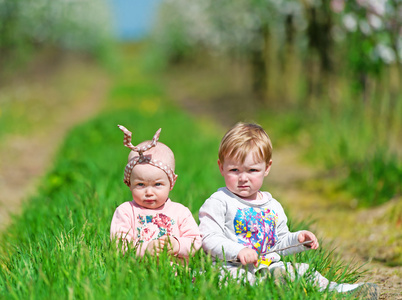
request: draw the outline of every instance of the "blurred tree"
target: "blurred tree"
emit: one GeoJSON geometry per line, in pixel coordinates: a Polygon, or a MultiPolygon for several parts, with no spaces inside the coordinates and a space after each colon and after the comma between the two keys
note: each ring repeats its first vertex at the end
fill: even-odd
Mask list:
{"type": "Polygon", "coordinates": [[[308,47],[306,63],[306,68],[311,70],[307,73],[309,94],[314,97],[320,97],[323,91],[326,90],[326,85],[328,84],[330,75],[333,70],[331,57],[333,44],[332,33],[332,12],[330,9],[328,1],[324,0],[317,1],[303,1],[307,26],[306,34],[308,42],[308,47]],[[314,67],[315,63],[315,57],[318,57],[319,62],[317,67],[314,67]]]}
{"type": "Polygon", "coordinates": [[[16,0],[14,1],[4,1],[0,2],[0,61],[4,61],[10,58],[11,55],[16,55],[16,52],[20,52],[26,47],[25,43],[26,37],[21,27],[22,24],[18,21],[21,19],[21,14],[22,0],[16,0]],[[21,38],[17,38],[18,35],[21,38]]]}
{"type": "Polygon", "coordinates": [[[106,44],[111,42],[111,21],[107,4],[102,0],[73,0],[69,1],[57,0],[11,0],[9,1],[0,1],[0,50],[3,67],[5,62],[10,63],[19,61],[23,54],[29,53],[38,48],[50,46],[67,50],[76,50],[98,55],[104,50],[106,44]]]}
{"type": "MultiPolygon", "coordinates": [[[[171,32],[175,33],[166,50],[173,58],[177,56],[174,52],[181,53],[183,48],[188,50],[188,46],[199,47],[218,53],[228,55],[235,59],[241,57],[248,61],[252,70],[252,87],[257,99],[264,102],[269,84],[268,71],[272,47],[272,31],[278,30],[278,22],[282,27],[286,24],[293,24],[295,15],[299,5],[297,0],[280,1],[254,0],[226,0],[218,1],[206,0],[202,1],[198,0],[171,0],[165,2],[162,8],[159,20],[159,25],[156,26],[154,34],[156,42],[164,47],[169,37],[167,33],[171,32]],[[157,37],[162,37],[162,44],[157,37]],[[174,36],[180,36],[179,41],[174,36]],[[179,35],[177,28],[180,28],[179,35]],[[175,23],[171,22],[174,18],[175,23]]],[[[287,40],[289,44],[294,41],[294,26],[290,25],[287,32],[287,40]]]]}
{"type": "MultiPolygon", "coordinates": [[[[401,78],[402,42],[402,0],[280,0],[166,0],[162,8],[162,13],[154,36],[163,38],[159,41],[155,38],[161,52],[167,53],[168,60],[177,61],[177,57],[190,56],[202,49],[208,52],[222,54],[235,60],[240,58],[248,62],[251,68],[252,88],[259,101],[266,101],[273,84],[272,68],[276,66],[275,77],[281,74],[285,81],[290,77],[287,70],[290,63],[294,64],[293,57],[297,57],[304,67],[301,71],[309,89],[304,98],[326,96],[330,87],[335,84],[334,78],[346,75],[350,76],[350,83],[366,100],[370,78],[379,79],[388,66],[397,65],[401,78]]],[[[399,84],[393,84],[394,88],[399,89],[399,84]]]]}
{"type": "Polygon", "coordinates": [[[339,42],[348,46],[345,49],[347,58],[354,76],[359,79],[355,81],[357,89],[363,92],[363,98],[366,103],[370,79],[372,77],[379,80],[384,70],[389,66],[395,65],[399,72],[399,78],[401,78],[402,72],[402,0],[358,0],[354,1],[336,0],[331,0],[331,9],[338,15],[338,28],[343,31],[343,39],[339,42]]]}

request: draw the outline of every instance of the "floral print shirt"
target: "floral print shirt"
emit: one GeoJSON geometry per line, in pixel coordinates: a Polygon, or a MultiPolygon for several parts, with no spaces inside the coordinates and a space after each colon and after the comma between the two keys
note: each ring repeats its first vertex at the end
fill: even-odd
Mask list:
{"type": "Polygon", "coordinates": [[[226,188],[221,188],[205,201],[200,209],[199,214],[200,226],[200,230],[202,238],[202,246],[205,251],[215,257],[228,260],[235,261],[240,250],[246,247],[253,249],[260,254],[260,263],[267,265],[272,262],[276,262],[280,260],[280,256],[302,251],[304,247],[297,247],[276,253],[272,253],[268,255],[263,254],[268,251],[283,248],[298,243],[298,236],[299,232],[290,232],[287,225],[287,218],[281,205],[267,192],[262,192],[262,200],[245,200],[232,193],[226,188]]]}
{"type": "Polygon", "coordinates": [[[180,247],[178,257],[188,257],[190,253],[198,250],[201,246],[201,239],[197,223],[189,209],[183,205],[172,201],[169,198],[164,205],[157,209],[149,209],[141,207],[133,201],[126,202],[120,205],[115,211],[112,219],[110,233],[112,239],[116,238],[131,242],[136,249],[138,255],[143,256],[147,247],[148,243],[165,235],[170,236],[178,240],[180,247]]]}

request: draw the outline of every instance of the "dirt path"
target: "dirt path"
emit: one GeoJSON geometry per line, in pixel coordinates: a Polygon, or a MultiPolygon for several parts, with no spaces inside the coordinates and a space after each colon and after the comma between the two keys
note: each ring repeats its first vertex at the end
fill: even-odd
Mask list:
{"type": "MultiPolygon", "coordinates": [[[[68,130],[78,123],[96,114],[101,108],[105,93],[108,88],[108,79],[100,70],[91,63],[85,60],[72,60],[68,59],[59,65],[49,73],[41,74],[39,79],[30,72],[24,77],[10,83],[7,87],[0,90],[0,103],[10,98],[16,98],[15,101],[24,101],[25,105],[33,107],[25,110],[29,113],[39,106],[37,99],[47,99],[41,101],[39,118],[48,120],[42,126],[31,126],[35,129],[29,129],[31,124],[25,124],[30,134],[6,135],[0,146],[0,230],[4,230],[11,220],[11,216],[18,213],[24,200],[34,191],[40,179],[51,165],[54,154],[61,144],[68,130]],[[26,92],[22,95],[14,92],[22,89],[26,92]],[[50,120],[50,125],[46,124],[50,120]]],[[[27,116],[21,115],[22,123],[27,116]]]]}

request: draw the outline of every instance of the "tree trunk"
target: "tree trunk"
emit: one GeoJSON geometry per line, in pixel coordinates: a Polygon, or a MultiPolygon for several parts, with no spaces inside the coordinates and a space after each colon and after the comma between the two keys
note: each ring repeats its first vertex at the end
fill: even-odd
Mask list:
{"type": "Polygon", "coordinates": [[[269,29],[266,24],[261,26],[259,34],[261,38],[261,44],[256,46],[250,53],[250,60],[252,71],[252,77],[253,75],[252,84],[252,90],[259,104],[265,104],[267,92],[268,82],[268,67],[267,69],[269,58],[269,29]]]}
{"type": "Polygon", "coordinates": [[[327,3],[326,5],[324,0],[320,9],[320,10],[313,6],[307,8],[308,27],[307,31],[309,51],[309,56],[313,56],[318,55],[319,63],[319,74],[316,74],[318,80],[316,85],[313,81],[308,83],[312,88],[310,92],[317,93],[313,96],[320,96],[323,90],[325,90],[329,74],[333,71],[333,67],[330,55],[333,43],[331,35],[332,21],[330,10],[327,3]]]}

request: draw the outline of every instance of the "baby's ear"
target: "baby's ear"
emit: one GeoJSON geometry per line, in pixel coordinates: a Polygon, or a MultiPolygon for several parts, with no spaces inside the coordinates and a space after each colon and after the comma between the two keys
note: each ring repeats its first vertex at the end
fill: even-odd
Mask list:
{"type": "Polygon", "coordinates": [[[223,171],[223,163],[218,159],[217,161],[219,169],[222,174],[223,171]]]}
{"type": "Polygon", "coordinates": [[[272,161],[271,159],[267,165],[266,164],[266,169],[264,173],[264,176],[267,176],[269,174],[272,163],[272,161]]]}
{"type": "Polygon", "coordinates": [[[176,174],[174,174],[173,178],[173,182],[171,184],[170,190],[172,190],[176,182],[178,175],[176,174]]]}

